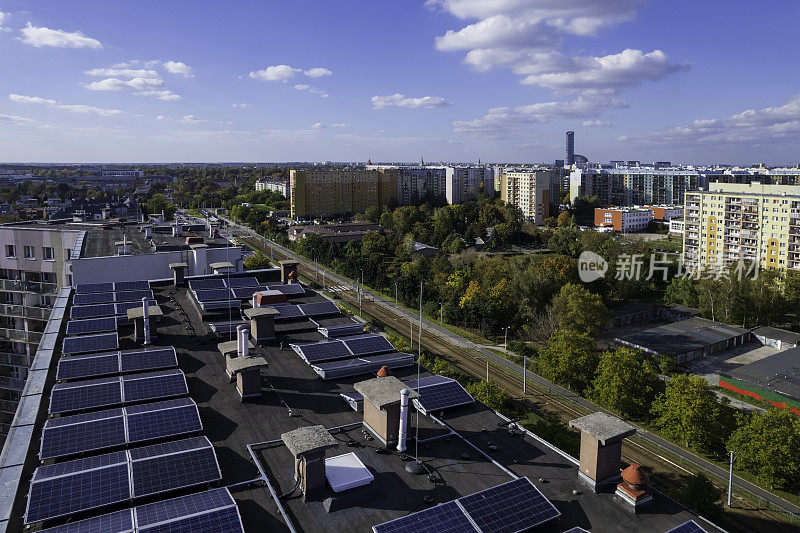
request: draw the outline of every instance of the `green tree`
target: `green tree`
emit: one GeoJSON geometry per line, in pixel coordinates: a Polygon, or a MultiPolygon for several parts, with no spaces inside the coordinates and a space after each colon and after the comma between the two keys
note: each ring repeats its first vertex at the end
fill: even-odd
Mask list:
{"type": "Polygon", "coordinates": [[[646,354],[634,351],[624,346],[613,351],[606,352],[601,355],[597,373],[588,396],[591,400],[628,418],[641,419],[646,418],[653,401],[664,387],[652,363],[647,359],[646,354]]]}
{"type": "Polygon", "coordinates": [[[575,331],[584,332],[592,336],[596,336],[605,328],[605,324],[608,317],[608,310],[599,295],[595,294],[575,283],[566,283],[554,297],[552,301],[552,310],[561,329],[571,329],[575,331]]]}
{"type": "Polygon", "coordinates": [[[733,409],[720,403],[706,381],[702,377],[686,374],[680,374],[667,382],[663,393],[657,397],[651,412],[656,418],[655,423],[662,431],[666,437],[692,449],[716,452],[724,452],[724,445],[735,424],[733,409]]]}
{"type": "Polygon", "coordinates": [[[687,276],[672,278],[664,294],[664,299],[665,303],[671,303],[691,307],[695,307],[699,306],[697,288],[697,282],[693,279],[687,276]]]}
{"type": "Polygon", "coordinates": [[[568,227],[573,225],[573,218],[569,211],[564,211],[558,214],[557,221],[557,227],[568,227]]]}
{"type": "Polygon", "coordinates": [[[497,410],[501,409],[507,406],[510,398],[507,392],[493,382],[482,381],[477,383],[467,385],[466,389],[474,398],[488,407],[497,410]]]}
{"type": "Polygon", "coordinates": [[[171,220],[173,217],[176,209],[174,205],[168,201],[165,195],[161,193],[155,193],[144,205],[145,209],[148,214],[159,214],[163,211],[167,220],[171,220]]]}
{"type": "Polygon", "coordinates": [[[540,374],[548,380],[563,385],[576,392],[581,394],[588,389],[596,372],[599,358],[593,346],[592,339],[584,333],[566,330],[557,330],[549,340],[547,346],[540,351],[537,363],[540,374]]]}
{"type": "Polygon", "coordinates": [[[244,261],[244,265],[247,270],[256,270],[269,268],[271,264],[269,257],[261,252],[257,252],[247,257],[244,261]]]}
{"type": "Polygon", "coordinates": [[[555,252],[564,255],[577,258],[581,251],[580,235],[581,231],[576,227],[559,227],[554,232],[548,243],[548,247],[555,252]]]}
{"type": "Polygon", "coordinates": [[[789,410],[774,408],[765,413],[754,413],[741,420],[739,426],[733,433],[728,443],[728,448],[735,451],[735,460],[738,466],[754,473],[763,482],[773,486],[793,484],[800,480],[800,458],[797,453],[800,448],[800,418],[789,410]]]}

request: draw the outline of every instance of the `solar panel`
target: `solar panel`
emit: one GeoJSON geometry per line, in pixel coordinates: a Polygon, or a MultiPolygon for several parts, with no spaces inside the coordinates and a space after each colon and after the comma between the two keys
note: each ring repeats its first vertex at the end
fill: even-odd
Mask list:
{"type": "Polygon", "coordinates": [[[227,288],[222,288],[220,289],[213,289],[199,290],[195,291],[195,296],[198,302],[229,300],[233,298],[233,294],[231,290],[227,288]]]}
{"type": "Polygon", "coordinates": [[[221,288],[225,287],[223,279],[219,278],[212,278],[208,279],[202,279],[192,280],[188,281],[190,290],[194,291],[221,288]]]}
{"type": "Polygon", "coordinates": [[[142,298],[148,298],[153,299],[154,297],[152,290],[146,289],[148,290],[119,291],[114,293],[116,302],[132,302],[137,301],[141,304],[142,298]]]}
{"type": "Polygon", "coordinates": [[[564,533],[590,533],[587,530],[577,526],[563,532],[564,533]]]}
{"type": "Polygon", "coordinates": [[[176,532],[229,533],[243,532],[243,527],[236,505],[227,488],[221,488],[141,506],[135,509],[138,532],[176,532]]]}
{"type": "Polygon", "coordinates": [[[122,397],[119,377],[103,378],[67,383],[58,383],[54,385],[51,393],[49,410],[50,414],[57,414],[94,408],[117,405],[122,403],[122,397]]]}
{"type": "Polygon", "coordinates": [[[692,520],[690,520],[666,532],[667,533],[706,533],[706,531],[700,527],[697,523],[692,520]]]}
{"type": "Polygon", "coordinates": [[[81,305],[96,304],[113,303],[115,299],[113,292],[106,292],[103,293],[76,294],[73,299],[73,305],[81,305]]]}
{"type": "Polygon", "coordinates": [[[420,397],[414,400],[415,406],[426,414],[430,412],[473,403],[475,399],[456,381],[451,381],[432,385],[424,386],[418,389],[420,397]]]}
{"type": "Polygon", "coordinates": [[[135,497],[146,496],[195,485],[209,483],[221,479],[221,474],[212,445],[206,437],[194,437],[186,439],[147,446],[129,451],[131,466],[132,492],[135,497]]]}
{"type": "Polygon", "coordinates": [[[190,398],[182,398],[173,400],[149,403],[125,408],[127,420],[128,441],[132,443],[195,432],[202,430],[202,424],[196,404],[190,398]]]}
{"type": "Polygon", "coordinates": [[[150,288],[148,281],[144,280],[136,281],[115,282],[114,287],[114,291],[125,291],[142,290],[146,290],[150,288]]]}
{"type": "Polygon", "coordinates": [[[70,319],[76,319],[93,318],[107,316],[112,316],[116,314],[114,304],[102,304],[78,306],[73,306],[70,311],[70,319]]]}
{"type": "Polygon", "coordinates": [[[104,353],[82,356],[64,357],[59,360],[56,377],[57,380],[89,378],[115,374],[119,372],[118,352],[104,353]]]}
{"type": "Polygon", "coordinates": [[[106,333],[99,334],[65,338],[63,342],[62,354],[74,354],[113,350],[118,348],[118,340],[117,333],[106,333]]]}
{"type": "Polygon", "coordinates": [[[114,452],[97,456],[44,466],[37,468],[32,477],[25,519],[26,524],[63,516],[123,501],[129,499],[131,494],[129,482],[127,457],[125,452],[114,452]]]}
{"type": "Polygon", "coordinates": [[[117,323],[115,317],[104,317],[102,318],[93,318],[81,320],[72,320],[67,323],[66,335],[75,335],[117,331],[117,323]]]}
{"type": "Polygon", "coordinates": [[[527,478],[523,477],[458,499],[458,504],[482,533],[508,533],[524,531],[543,523],[559,517],[560,513],[555,507],[527,478]]]}
{"type": "Polygon", "coordinates": [[[290,284],[273,285],[267,286],[267,289],[272,290],[276,290],[288,296],[291,295],[301,295],[305,294],[305,289],[302,285],[298,283],[290,284]]]}
{"type": "Polygon", "coordinates": [[[298,345],[290,345],[308,364],[352,357],[351,353],[342,341],[334,341],[332,342],[321,342],[298,345]]]}
{"type": "Polygon", "coordinates": [[[177,367],[178,363],[174,347],[167,347],[127,351],[120,352],[120,370],[123,372],[136,372],[164,368],[177,367]]]}
{"type": "Polygon", "coordinates": [[[260,285],[256,277],[251,276],[249,277],[242,277],[226,279],[224,281],[225,286],[232,288],[252,287],[256,287],[260,285]]]}
{"type": "Polygon", "coordinates": [[[52,528],[42,530],[42,533],[134,533],[133,520],[133,508],[124,510],[74,522],[52,528]]]}
{"type": "Polygon", "coordinates": [[[298,304],[299,310],[306,316],[318,316],[334,314],[339,314],[340,311],[334,302],[326,301],[324,302],[315,302],[303,304],[298,304]]]}
{"type": "Polygon", "coordinates": [[[394,351],[394,347],[387,339],[380,335],[366,335],[355,337],[341,339],[353,355],[358,356],[375,354],[394,351]]]}
{"type": "Polygon", "coordinates": [[[259,291],[264,290],[264,287],[257,286],[253,287],[247,286],[249,287],[237,287],[231,289],[234,298],[243,300],[251,298],[255,292],[259,291]]]}
{"type": "Polygon", "coordinates": [[[129,375],[122,377],[123,387],[123,398],[125,403],[184,395],[188,394],[188,389],[183,372],[177,369],[129,375]]]}
{"type": "Polygon", "coordinates": [[[125,426],[123,410],[118,408],[98,412],[61,417],[47,420],[43,429],[39,456],[41,460],[51,459],[125,444],[125,426]]]}
{"type": "Polygon", "coordinates": [[[76,287],[76,294],[100,293],[107,292],[114,292],[114,284],[110,282],[107,283],[98,283],[78,284],[76,287]]]}
{"type": "Polygon", "coordinates": [[[115,314],[120,315],[126,318],[127,310],[133,308],[142,307],[143,305],[141,301],[130,301],[128,302],[122,302],[115,304],[115,314]]]}
{"type": "Polygon", "coordinates": [[[375,533],[420,533],[425,532],[448,533],[464,533],[477,531],[455,501],[450,501],[422,511],[410,514],[394,520],[377,525],[372,528],[375,533]]]}
{"type": "Polygon", "coordinates": [[[276,318],[276,320],[280,320],[293,318],[302,317],[303,315],[297,305],[292,304],[288,303],[268,305],[279,312],[279,314],[276,318]]]}
{"type": "Polygon", "coordinates": [[[385,354],[321,363],[312,365],[312,368],[324,379],[332,379],[346,377],[375,372],[385,365],[391,369],[414,365],[414,356],[410,354],[400,353],[385,354]]]}

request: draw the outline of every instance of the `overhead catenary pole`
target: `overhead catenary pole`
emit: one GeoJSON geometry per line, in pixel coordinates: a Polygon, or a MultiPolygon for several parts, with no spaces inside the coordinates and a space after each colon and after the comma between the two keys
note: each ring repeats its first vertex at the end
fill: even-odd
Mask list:
{"type": "Polygon", "coordinates": [[[423,283],[421,280],[420,285],[420,290],[419,313],[419,321],[418,344],[418,356],[421,357],[421,350],[422,328],[422,305],[423,287],[423,283]]]}
{"type": "Polygon", "coordinates": [[[731,449],[730,454],[729,478],[727,504],[730,509],[732,506],[732,485],[733,471],[734,455],[734,451],[731,449]]]}
{"type": "Polygon", "coordinates": [[[523,356],[523,395],[527,394],[526,393],[526,384],[527,370],[527,366],[526,362],[527,360],[527,356],[523,356]]]}

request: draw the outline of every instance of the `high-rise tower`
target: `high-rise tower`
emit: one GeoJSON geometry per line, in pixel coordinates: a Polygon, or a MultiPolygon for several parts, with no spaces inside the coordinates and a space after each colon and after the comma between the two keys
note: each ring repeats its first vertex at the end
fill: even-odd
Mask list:
{"type": "Polygon", "coordinates": [[[565,165],[570,166],[574,164],[574,131],[566,131],[566,148],[565,165]]]}

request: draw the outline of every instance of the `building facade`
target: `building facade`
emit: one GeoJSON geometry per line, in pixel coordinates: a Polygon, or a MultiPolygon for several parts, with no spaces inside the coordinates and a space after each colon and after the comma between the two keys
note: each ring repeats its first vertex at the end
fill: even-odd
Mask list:
{"type": "Polygon", "coordinates": [[[653,218],[653,213],[650,209],[635,207],[615,207],[613,208],[596,208],[594,215],[594,223],[596,227],[612,227],[616,231],[623,233],[637,232],[645,230],[650,222],[653,218]]]}
{"type": "Polygon", "coordinates": [[[745,184],[723,183],[711,183],[708,191],[687,192],[685,205],[684,258],[687,267],[699,269],[742,261],[757,261],[759,268],[800,269],[800,186],[753,183],[745,184]]]}
{"type": "Polygon", "coordinates": [[[654,205],[642,206],[646,209],[650,210],[653,214],[653,219],[661,221],[669,221],[675,218],[683,217],[684,211],[683,204],[679,205],[654,205]]]}
{"type": "Polygon", "coordinates": [[[255,182],[255,187],[256,191],[269,190],[280,194],[288,199],[290,196],[290,185],[289,180],[260,179],[255,182]]]}
{"type": "Polygon", "coordinates": [[[494,196],[494,179],[492,169],[487,166],[480,165],[478,166],[466,166],[446,167],[445,184],[446,187],[445,194],[448,204],[452,205],[461,203],[476,198],[480,192],[484,192],[490,196],[494,196]]]}
{"type": "Polygon", "coordinates": [[[676,169],[661,169],[637,167],[626,167],[611,169],[592,169],[580,168],[570,171],[570,200],[572,201],[579,196],[596,196],[605,205],[627,206],[661,204],[683,204],[685,192],[697,190],[705,186],[705,176],[696,170],[676,169]]]}
{"type": "Polygon", "coordinates": [[[397,193],[396,197],[399,205],[412,205],[425,195],[444,196],[450,205],[464,202],[476,198],[480,192],[485,192],[491,196],[495,195],[495,173],[492,167],[485,165],[462,166],[434,165],[377,165],[367,165],[367,170],[385,171],[392,170],[397,173],[397,193]]]}
{"type": "Polygon", "coordinates": [[[557,175],[556,171],[548,169],[514,170],[502,169],[500,173],[500,191],[501,199],[508,204],[518,207],[525,218],[538,225],[542,224],[544,220],[549,217],[550,195],[550,187],[553,176],[557,175]]]}
{"type": "Polygon", "coordinates": [[[398,171],[394,169],[370,170],[361,169],[319,170],[290,170],[290,189],[291,217],[296,219],[301,218],[325,218],[346,215],[365,211],[368,207],[384,205],[390,201],[397,199],[397,187],[398,171]]]}

